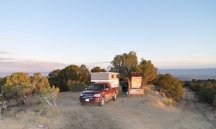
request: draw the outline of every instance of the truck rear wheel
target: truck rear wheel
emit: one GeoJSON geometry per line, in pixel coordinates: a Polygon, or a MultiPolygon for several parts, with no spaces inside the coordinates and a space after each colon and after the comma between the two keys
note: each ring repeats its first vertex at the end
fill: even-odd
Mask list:
{"type": "Polygon", "coordinates": [[[112,98],[113,101],[114,99],[114,102],[117,98],[117,93],[115,93],[112,98]]]}
{"type": "Polygon", "coordinates": [[[103,106],[105,103],[105,99],[106,98],[102,97],[100,102],[100,106],[103,106]]]}

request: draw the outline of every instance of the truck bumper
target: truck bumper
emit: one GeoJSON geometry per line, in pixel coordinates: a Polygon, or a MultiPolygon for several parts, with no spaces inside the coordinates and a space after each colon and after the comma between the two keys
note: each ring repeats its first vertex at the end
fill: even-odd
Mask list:
{"type": "Polygon", "coordinates": [[[90,98],[88,99],[80,97],[79,99],[81,103],[99,103],[101,100],[101,98],[90,98]]]}

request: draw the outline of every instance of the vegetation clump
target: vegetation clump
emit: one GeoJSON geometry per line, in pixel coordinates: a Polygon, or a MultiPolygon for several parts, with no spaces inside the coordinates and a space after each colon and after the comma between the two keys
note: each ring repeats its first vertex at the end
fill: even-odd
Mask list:
{"type": "Polygon", "coordinates": [[[180,100],[180,99],[184,93],[183,89],[183,85],[181,81],[169,74],[164,74],[166,75],[159,75],[155,82],[155,85],[160,89],[158,90],[162,90],[168,97],[172,97],[173,99],[177,101],[180,100]]]}
{"type": "Polygon", "coordinates": [[[55,93],[56,94],[58,93],[59,89],[54,86],[50,86],[50,84],[47,77],[42,77],[44,76],[40,73],[36,73],[32,76],[30,76],[26,73],[13,73],[12,75],[5,77],[5,80],[3,84],[2,82],[2,88],[1,86],[3,97],[8,101],[12,100],[16,100],[16,102],[21,105],[26,104],[31,96],[36,95],[46,95],[55,93]]]}
{"type": "Polygon", "coordinates": [[[124,78],[129,77],[130,73],[132,72],[136,72],[141,73],[142,77],[143,77],[142,84],[143,85],[151,83],[154,83],[161,91],[165,92],[166,96],[168,97],[166,100],[166,101],[169,106],[172,102],[173,104],[173,99],[177,101],[180,100],[184,93],[183,89],[183,85],[181,81],[169,74],[162,75],[158,75],[158,69],[154,66],[150,60],[146,60],[142,58],[140,62],[138,62],[138,60],[137,56],[135,52],[131,51],[131,52],[118,55],[115,56],[112,62],[111,61],[112,66],[110,71],[112,71],[120,73],[120,78],[124,78]]]}
{"type": "Polygon", "coordinates": [[[7,102],[1,94],[0,95],[0,119],[2,119],[2,110],[7,108],[7,102]]]}
{"type": "Polygon", "coordinates": [[[115,56],[112,62],[111,61],[112,66],[110,70],[111,71],[120,73],[120,78],[125,78],[129,76],[131,72],[136,72],[141,73],[141,74],[143,77],[142,83],[144,84],[149,83],[154,80],[157,76],[158,69],[154,66],[150,60],[146,60],[142,58],[140,63],[139,61],[138,63],[138,58],[135,52],[131,51],[132,52],[120,54],[115,56]]]}
{"type": "Polygon", "coordinates": [[[75,91],[79,91],[88,86],[86,85],[90,83],[90,73],[88,69],[85,65],[81,65],[80,67],[76,65],[70,65],[61,70],[55,70],[49,73],[48,77],[51,85],[57,85],[61,92],[62,91],[70,91],[68,90],[75,91]]]}
{"type": "Polygon", "coordinates": [[[92,73],[99,72],[106,72],[106,70],[101,68],[97,66],[97,67],[92,68],[91,71],[92,73]]]}
{"type": "Polygon", "coordinates": [[[34,87],[32,85],[29,75],[26,73],[13,73],[13,74],[7,77],[6,76],[6,80],[2,87],[2,91],[3,95],[8,101],[12,99],[14,99],[16,100],[18,104],[25,104],[27,102],[28,98],[32,93],[34,89],[34,87]]]}
{"type": "Polygon", "coordinates": [[[184,84],[185,87],[188,87],[194,91],[198,97],[200,101],[206,102],[213,106],[215,109],[216,107],[216,81],[215,79],[201,80],[196,80],[194,79],[190,81],[185,81],[184,84]]]}
{"type": "Polygon", "coordinates": [[[165,104],[169,106],[173,105],[173,99],[172,98],[164,97],[162,100],[165,104]]]}

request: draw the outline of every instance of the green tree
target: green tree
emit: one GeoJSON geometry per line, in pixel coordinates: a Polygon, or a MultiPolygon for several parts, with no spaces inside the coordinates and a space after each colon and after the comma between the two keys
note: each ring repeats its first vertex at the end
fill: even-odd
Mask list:
{"type": "Polygon", "coordinates": [[[143,76],[143,83],[147,83],[154,80],[155,79],[156,79],[158,71],[157,68],[155,68],[153,64],[152,64],[150,60],[146,61],[148,60],[144,60],[142,57],[140,64],[139,62],[139,69],[140,69],[143,76]]]}
{"type": "Polygon", "coordinates": [[[58,86],[61,91],[70,91],[68,90],[74,91],[74,89],[76,89],[76,92],[79,89],[82,89],[82,87],[86,87],[86,85],[90,83],[90,73],[88,69],[85,65],[81,65],[80,67],[76,65],[70,65],[61,70],[55,70],[50,73],[49,74],[49,80],[51,85],[55,85],[58,86]],[[76,88],[74,88],[75,86],[76,88]],[[80,85],[80,88],[79,87],[80,85]]]}
{"type": "Polygon", "coordinates": [[[48,77],[50,85],[61,86],[61,81],[62,83],[60,76],[59,78],[59,74],[61,70],[57,69],[58,70],[55,70],[49,73],[48,77]]]}
{"type": "Polygon", "coordinates": [[[121,55],[116,55],[111,63],[113,67],[112,67],[110,71],[112,71],[120,73],[120,77],[123,78],[129,77],[130,73],[132,72],[136,72],[141,73],[143,77],[143,82],[141,83],[147,83],[154,80],[157,76],[157,68],[152,64],[150,60],[145,60],[142,58],[140,63],[138,65],[138,61],[137,56],[135,52],[132,51],[128,53],[119,54],[121,55]]]}
{"type": "Polygon", "coordinates": [[[128,53],[119,54],[121,55],[116,55],[111,63],[113,67],[112,66],[111,71],[120,73],[120,77],[123,78],[125,78],[129,76],[130,72],[135,72],[131,70],[136,70],[134,69],[138,67],[136,67],[138,64],[138,60],[135,52],[132,51],[128,53]]]}
{"type": "Polygon", "coordinates": [[[80,82],[85,82],[83,83],[89,84],[90,82],[90,78],[91,76],[89,71],[87,67],[86,67],[84,64],[80,66],[80,82]]]}
{"type": "Polygon", "coordinates": [[[68,80],[79,81],[80,79],[80,68],[78,66],[74,65],[71,65],[67,66],[67,67],[60,71],[59,76],[61,83],[60,81],[61,85],[59,87],[61,91],[68,91],[70,90],[67,84],[68,84],[68,80]]]}
{"type": "Polygon", "coordinates": [[[88,86],[83,82],[71,80],[68,80],[67,82],[68,88],[69,86],[70,91],[79,91],[84,89],[88,86]]]}
{"type": "Polygon", "coordinates": [[[160,89],[165,91],[167,95],[172,97],[173,99],[178,101],[183,95],[184,94],[182,82],[179,80],[175,78],[171,75],[170,74],[166,74],[164,75],[159,75],[159,76],[155,84],[157,87],[158,85],[160,89]]]}
{"type": "Polygon", "coordinates": [[[99,72],[106,72],[106,70],[105,69],[101,69],[101,68],[97,66],[97,67],[92,68],[91,71],[92,73],[99,72]]]}

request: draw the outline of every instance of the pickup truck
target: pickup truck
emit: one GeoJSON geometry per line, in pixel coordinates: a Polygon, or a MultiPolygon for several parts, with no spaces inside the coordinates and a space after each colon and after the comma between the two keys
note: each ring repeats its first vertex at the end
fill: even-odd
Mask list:
{"type": "Polygon", "coordinates": [[[118,87],[112,87],[110,83],[108,82],[95,82],[97,83],[92,83],[88,88],[80,93],[80,98],[79,98],[81,105],[84,105],[86,103],[96,103],[100,105],[101,106],[103,106],[104,105],[106,101],[113,100],[115,101],[117,98],[118,91],[118,87]]]}

